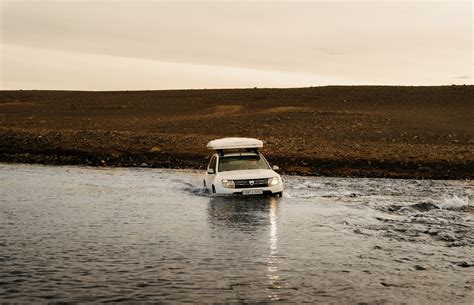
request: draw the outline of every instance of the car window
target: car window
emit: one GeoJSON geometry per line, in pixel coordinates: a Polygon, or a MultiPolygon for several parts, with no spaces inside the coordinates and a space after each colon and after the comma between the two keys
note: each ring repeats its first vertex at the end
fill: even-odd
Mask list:
{"type": "Polygon", "coordinates": [[[214,159],[214,156],[212,156],[210,160],[208,165],[208,169],[210,169],[214,159]]]}
{"type": "Polygon", "coordinates": [[[212,157],[209,164],[208,168],[210,169],[214,169],[215,172],[216,158],[217,157],[213,156],[212,157]]]}
{"type": "Polygon", "coordinates": [[[212,169],[213,167],[215,174],[217,171],[217,165],[216,167],[217,163],[216,165],[217,161],[217,157],[214,158],[213,166],[212,169]]]}
{"type": "Polygon", "coordinates": [[[240,170],[263,169],[269,169],[268,165],[262,157],[258,155],[248,155],[244,156],[233,156],[221,157],[219,160],[219,172],[227,171],[240,170]]]}

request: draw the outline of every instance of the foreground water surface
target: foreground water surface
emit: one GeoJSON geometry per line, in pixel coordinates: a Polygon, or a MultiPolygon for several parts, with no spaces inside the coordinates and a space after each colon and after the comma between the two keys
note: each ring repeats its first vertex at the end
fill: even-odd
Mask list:
{"type": "Polygon", "coordinates": [[[108,169],[0,164],[0,301],[49,302],[185,301],[196,302],[254,302],[269,301],[339,303],[472,303],[474,279],[473,181],[448,181],[332,178],[285,176],[286,192],[283,198],[212,197],[203,191],[200,172],[150,169],[108,169]]]}

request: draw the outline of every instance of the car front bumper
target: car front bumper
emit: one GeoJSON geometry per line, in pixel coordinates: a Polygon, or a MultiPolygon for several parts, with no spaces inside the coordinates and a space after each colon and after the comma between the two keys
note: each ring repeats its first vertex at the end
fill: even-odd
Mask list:
{"type": "MultiPolygon", "coordinates": [[[[225,188],[221,186],[217,187],[216,188],[216,194],[219,195],[244,195],[246,191],[251,191],[262,190],[264,196],[265,195],[270,195],[280,193],[283,191],[283,185],[284,184],[280,183],[279,184],[274,186],[268,187],[245,188],[225,188]]],[[[260,194],[253,194],[256,195],[262,195],[260,194]]]]}

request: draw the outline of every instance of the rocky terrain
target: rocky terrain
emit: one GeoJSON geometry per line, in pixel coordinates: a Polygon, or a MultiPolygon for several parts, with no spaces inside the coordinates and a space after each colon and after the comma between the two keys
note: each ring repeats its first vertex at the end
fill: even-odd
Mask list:
{"type": "Polygon", "coordinates": [[[0,91],[0,162],[18,162],[52,164],[77,164],[97,166],[131,166],[205,169],[210,153],[205,147],[208,141],[216,138],[232,136],[257,137],[266,143],[262,151],[272,164],[279,165],[282,173],[310,175],[415,178],[459,179],[474,178],[474,86],[403,87],[381,86],[331,86],[291,89],[233,89],[95,92],[73,91],[0,91]]]}

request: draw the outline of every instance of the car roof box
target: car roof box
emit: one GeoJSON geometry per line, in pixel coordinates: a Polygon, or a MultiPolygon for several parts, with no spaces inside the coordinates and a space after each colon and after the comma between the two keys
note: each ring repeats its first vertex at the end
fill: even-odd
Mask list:
{"type": "Polygon", "coordinates": [[[263,142],[260,140],[252,138],[227,137],[229,138],[216,139],[211,141],[207,143],[207,148],[213,150],[224,150],[245,149],[257,149],[263,147],[263,142]]]}

